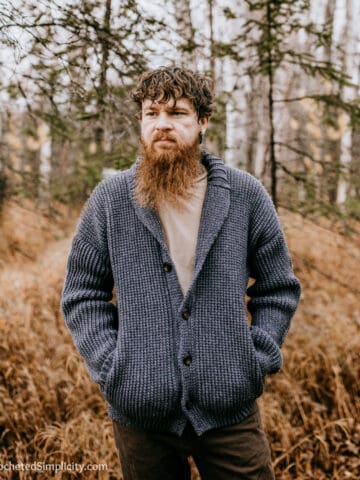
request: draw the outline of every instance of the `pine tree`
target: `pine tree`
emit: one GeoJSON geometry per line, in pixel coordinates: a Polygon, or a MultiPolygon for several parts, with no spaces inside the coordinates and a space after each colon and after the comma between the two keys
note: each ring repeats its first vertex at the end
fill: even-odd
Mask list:
{"type": "MultiPolygon", "coordinates": [[[[279,73],[287,69],[300,71],[305,80],[314,78],[327,80],[339,86],[350,85],[349,78],[343,73],[341,65],[337,65],[329,61],[321,60],[316,53],[319,49],[328,47],[332,41],[331,30],[328,25],[323,25],[319,28],[312,22],[308,20],[308,14],[310,7],[310,0],[245,0],[249,10],[249,15],[240,32],[229,42],[222,42],[217,44],[217,53],[221,56],[227,56],[243,65],[243,73],[251,77],[261,76],[267,79],[267,93],[269,136],[269,157],[271,181],[271,192],[274,203],[278,205],[277,190],[278,169],[280,168],[298,181],[307,181],[304,177],[292,172],[278,160],[276,146],[282,146],[294,152],[294,146],[284,143],[279,144],[277,140],[274,113],[277,104],[285,101],[293,102],[308,98],[320,103],[326,104],[348,112],[354,122],[360,120],[360,111],[359,104],[345,101],[340,94],[341,88],[336,89],[336,93],[325,94],[321,93],[305,95],[295,98],[281,98],[278,93],[279,79],[279,73]],[[305,51],[295,47],[291,39],[300,34],[307,35],[313,48],[305,51]]],[[[224,12],[227,18],[236,18],[236,12],[227,7],[224,12]]]]}
{"type": "MultiPolygon", "coordinates": [[[[6,86],[13,99],[23,97],[35,131],[39,117],[50,126],[50,134],[56,144],[73,146],[68,153],[68,170],[74,179],[83,178],[82,182],[72,181],[71,186],[75,195],[80,188],[85,196],[99,179],[103,166],[120,167],[128,165],[135,156],[137,145],[135,140],[136,124],[132,110],[126,103],[127,94],[135,79],[147,68],[147,57],[151,48],[147,42],[164,25],[142,11],[137,2],[130,0],[122,2],[90,0],[79,0],[74,3],[44,0],[40,4],[34,0],[25,0],[20,7],[6,3],[0,4],[0,43],[11,47],[16,57],[15,74],[11,76],[6,86]],[[24,38],[28,39],[26,45],[21,43],[24,38]]],[[[56,162],[57,155],[52,155],[54,179],[59,178],[56,162]]]]}

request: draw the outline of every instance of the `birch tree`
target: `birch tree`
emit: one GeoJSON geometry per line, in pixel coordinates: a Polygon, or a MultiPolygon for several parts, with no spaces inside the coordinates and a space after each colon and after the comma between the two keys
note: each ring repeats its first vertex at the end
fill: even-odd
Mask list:
{"type": "MultiPolygon", "coordinates": [[[[356,50],[358,46],[356,39],[356,33],[357,25],[354,20],[360,18],[360,7],[359,2],[351,0],[344,0],[345,18],[341,32],[342,53],[343,51],[341,62],[344,70],[352,80],[353,86],[344,85],[343,90],[343,97],[348,102],[353,101],[356,97],[358,93],[356,88],[359,84],[359,55],[356,50]]],[[[341,115],[340,127],[341,137],[340,144],[339,173],[336,191],[336,203],[341,204],[345,203],[349,189],[349,170],[351,165],[352,155],[352,142],[355,126],[351,125],[351,116],[346,112],[341,115]]]]}
{"type": "MultiPolygon", "coordinates": [[[[231,57],[240,63],[244,61],[244,48],[247,59],[251,58],[251,65],[246,67],[245,74],[251,76],[263,76],[267,82],[267,109],[269,134],[268,141],[268,153],[271,184],[270,187],[273,200],[277,206],[277,193],[278,171],[280,167],[287,174],[291,176],[292,172],[286,165],[281,162],[277,154],[278,147],[287,148],[294,152],[294,147],[283,142],[279,142],[276,126],[276,110],[281,103],[296,101],[300,98],[281,98],[278,92],[282,92],[278,88],[282,81],[279,73],[284,70],[297,68],[301,71],[304,78],[323,78],[339,85],[351,84],[338,66],[325,61],[318,60],[314,52],[317,48],[325,47],[331,43],[331,36],[325,26],[318,28],[311,22],[307,22],[305,13],[309,11],[310,5],[306,0],[286,0],[278,1],[270,0],[258,1],[246,0],[249,10],[249,16],[240,33],[228,43],[224,42],[221,46],[223,55],[231,57]],[[304,51],[290,42],[290,38],[302,31],[312,39],[313,51],[304,51]]],[[[320,92],[304,96],[319,102],[325,102],[329,105],[340,107],[349,111],[354,106],[344,101],[339,94],[333,95],[325,95],[320,92]]],[[[237,14],[232,10],[227,14],[235,18],[237,14]]]]}
{"type": "Polygon", "coordinates": [[[176,23],[176,29],[179,39],[177,46],[177,48],[180,54],[180,58],[178,63],[194,70],[196,70],[197,64],[197,45],[195,37],[195,29],[193,25],[192,19],[191,4],[190,0],[180,0],[178,1],[173,1],[174,15],[176,23]]]}

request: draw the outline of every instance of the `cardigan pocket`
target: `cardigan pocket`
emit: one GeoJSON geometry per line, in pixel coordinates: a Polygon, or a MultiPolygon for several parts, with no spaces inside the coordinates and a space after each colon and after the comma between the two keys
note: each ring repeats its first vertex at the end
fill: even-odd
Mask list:
{"type": "Polygon", "coordinates": [[[113,363],[115,350],[113,349],[107,356],[104,361],[101,368],[99,385],[102,393],[104,389],[106,384],[109,370],[110,370],[113,363]]]}
{"type": "Polygon", "coordinates": [[[114,398],[116,398],[117,390],[119,387],[121,380],[122,363],[121,356],[117,345],[115,349],[109,356],[104,363],[108,363],[107,362],[110,356],[111,360],[107,370],[104,371],[103,376],[104,380],[101,386],[101,390],[106,400],[110,403],[112,403],[114,398]]]}
{"type": "Polygon", "coordinates": [[[273,374],[279,371],[282,365],[282,356],[281,351],[279,347],[270,335],[264,330],[256,326],[251,326],[251,335],[253,344],[255,351],[255,355],[264,377],[268,374],[273,374]]]}
{"type": "Polygon", "coordinates": [[[213,337],[213,348],[202,349],[198,356],[201,361],[194,362],[196,375],[190,391],[190,396],[197,400],[199,409],[204,411],[210,417],[219,419],[219,414],[225,421],[239,414],[239,408],[248,408],[262,393],[264,386],[264,376],[251,337],[251,333],[245,318],[239,317],[238,328],[228,329],[228,335],[213,337]],[[232,344],[232,348],[228,347],[232,344]]]}

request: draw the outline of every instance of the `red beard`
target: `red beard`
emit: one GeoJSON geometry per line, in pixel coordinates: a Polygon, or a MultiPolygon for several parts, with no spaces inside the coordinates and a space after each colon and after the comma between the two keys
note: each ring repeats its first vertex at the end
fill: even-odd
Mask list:
{"type": "Polygon", "coordinates": [[[160,132],[155,135],[150,143],[147,143],[141,138],[141,153],[142,159],[136,170],[136,184],[135,193],[138,203],[142,206],[156,209],[159,204],[164,201],[168,202],[175,208],[180,210],[182,205],[178,202],[178,198],[187,199],[191,197],[191,190],[195,179],[203,172],[200,161],[201,153],[200,145],[197,139],[192,145],[181,144],[170,134],[160,132]],[[159,140],[168,140],[172,142],[164,144],[162,150],[156,149],[155,142],[159,140]]]}

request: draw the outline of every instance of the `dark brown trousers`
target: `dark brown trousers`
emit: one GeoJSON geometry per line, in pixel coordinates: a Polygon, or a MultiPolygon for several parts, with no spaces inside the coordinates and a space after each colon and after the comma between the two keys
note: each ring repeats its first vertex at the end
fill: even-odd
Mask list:
{"type": "Polygon", "coordinates": [[[198,437],[188,422],[181,437],[171,434],[144,432],[125,427],[114,421],[113,426],[116,445],[123,474],[123,480],[191,480],[188,456],[192,456],[199,471],[202,480],[275,480],[274,473],[271,463],[270,448],[263,429],[259,410],[257,404],[254,412],[240,423],[225,427],[212,429],[198,437]]]}

